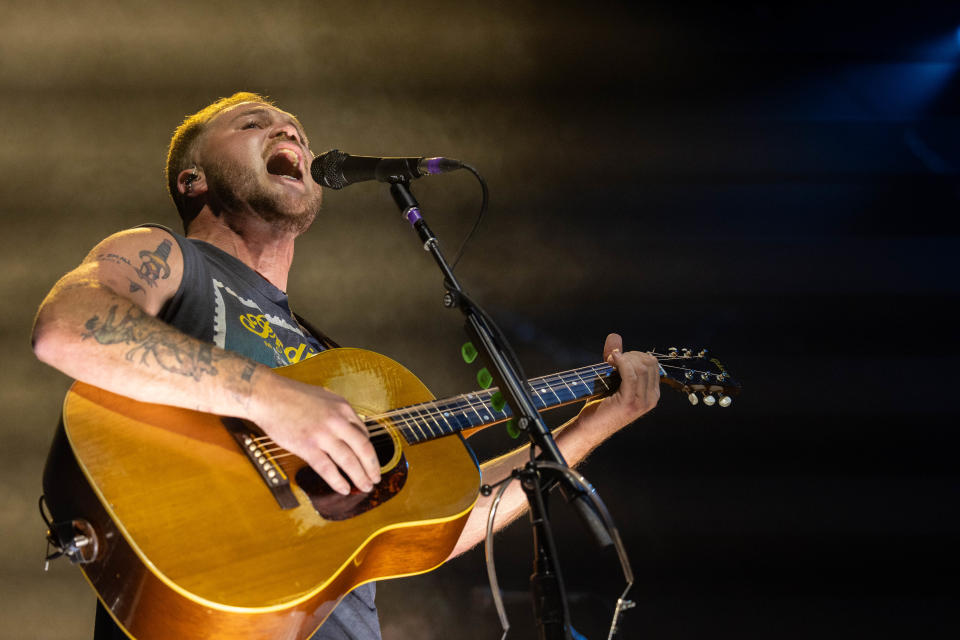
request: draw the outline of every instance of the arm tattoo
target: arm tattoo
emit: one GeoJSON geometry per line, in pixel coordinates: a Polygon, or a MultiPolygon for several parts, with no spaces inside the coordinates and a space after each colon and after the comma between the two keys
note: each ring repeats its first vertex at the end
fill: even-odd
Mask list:
{"type": "Polygon", "coordinates": [[[132,263],[125,257],[117,254],[111,253],[101,254],[97,256],[97,260],[102,260],[114,262],[120,264],[125,264],[133,268],[132,263]]]}
{"type": "Polygon", "coordinates": [[[236,359],[246,360],[247,364],[241,374],[241,379],[249,382],[257,365],[238,354],[221,350],[214,351],[212,344],[198,343],[190,337],[181,335],[176,330],[157,326],[158,321],[135,305],[131,305],[119,318],[118,305],[112,305],[103,320],[96,314],[85,322],[87,332],[82,334],[82,339],[94,338],[98,343],[105,345],[120,344],[133,345],[124,355],[129,362],[137,361],[146,366],[155,363],[165,370],[192,378],[199,381],[203,375],[218,376],[217,361],[236,359]]]}
{"type": "MultiPolygon", "coordinates": [[[[171,270],[167,261],[172,247],[170,240],[165,239],[153,250],[140,250],[139,255],[142,262],[139,267],[135,267],[131,261],[122,255],[111,253],[99,254],[97,259],[114,262],[120,264],[125,264],[136,271],[138,277],[150,287],[156,287],[158,279],[165,279],[170,276],[171,270]]],[[[130,292],[144,291],[140,285],[128,278],[130,282],[130,292]]]]}
{"type": "Polygon", "coordinates": [[[169,277],[170,273],[170,267],[167,261],[172,245],[170,240],[165,239],[153,251],[143,250],[138,253],[142,261],[137,274],[150,286],[157,286],[156,281],[161,278],[165,279],[169,277]]]}
{"type": "MultiPolygon", "coordinates": [[[[133,268],[135,268],[129,260],[123,256],[112,253],[105,254],[101,254],[97,256],[98,260],[114,262],[120,264],[125,264],[133,268]]],[[[127,277],[129,284],[129,293],[141,292],[146,293],[142,286],[133,281],[131,278],[127,277]]]]}

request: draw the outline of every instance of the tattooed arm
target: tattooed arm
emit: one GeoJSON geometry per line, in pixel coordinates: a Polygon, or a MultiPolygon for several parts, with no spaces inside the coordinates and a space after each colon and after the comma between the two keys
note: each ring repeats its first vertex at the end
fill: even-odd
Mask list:
{"type": "Polygon", "coordinates": [[[134,399],[253,420],[281,446],[302,457],[335,489],[345,493],[350,489],[341,472],[366,491],[379,479],[379,464],[362,423],[344,399],[322,388],[287,379],[241,355],[224,350],[187,335],[154,317],[180,286],[183,267],[178,243],[166,232],[152,227],[122,232],[104,240],[80,264],[57,283],[40,306],[34,325],[33,346],[38,358],[74,378],[134,399]]]}

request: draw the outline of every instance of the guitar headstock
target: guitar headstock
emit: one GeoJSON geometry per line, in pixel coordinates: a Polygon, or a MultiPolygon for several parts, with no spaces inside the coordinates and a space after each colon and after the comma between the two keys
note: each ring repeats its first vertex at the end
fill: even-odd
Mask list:
{"type": "Polygon", "coordinates": [[[657,357],[660,365],[661,382],[679,391],[686,393],[690,402],[695,405],[702,401],[707,406],[729,407],[732,403],[733,397],[739,394],[741,386],[729,373],[720,361],[710,356],[706,349],[695,350],[683,348],[670,347],[666,353],[650,352],[657,357]]]}

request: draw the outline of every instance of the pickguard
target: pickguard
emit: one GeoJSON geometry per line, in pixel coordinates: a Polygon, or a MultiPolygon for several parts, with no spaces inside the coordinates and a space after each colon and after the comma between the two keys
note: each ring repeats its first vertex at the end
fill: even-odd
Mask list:
{"type": "Polygon", "coordinates": [[[408,470],[407,460],[400,449],[399,442],[390,430],[376,435],[371,438],[381,466],[381,481],[368,493],[362,492],[351,483],[351,493],[345,496],[334,491],[310,466],[301,467],[295,475],[296,482],[307,495],[318,514],[325,519],[335,521],[342,521],[364,513],[382,504],[397,494],[406,483],[408,470]]]}

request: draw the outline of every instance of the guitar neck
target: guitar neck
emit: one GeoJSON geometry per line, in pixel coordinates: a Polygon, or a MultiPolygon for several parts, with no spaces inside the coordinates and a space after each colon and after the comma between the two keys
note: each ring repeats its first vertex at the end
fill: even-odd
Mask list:
{"type": "MultiPolygon", "coordinates": [[[[389,417],[410,445],[474,429],[482,428],[506,421],[512,417],[510,407],[504,403],[498,410],[494,405],[494,399],[499,390],[492,388],[440,400],[409,406],[390,412],[389,417]]],[[[531,379],[527,381],[532,391],[533,402],[538,411],[543,411],[575,402],[599,398],[615,391],[620,381],[619,376],[613,367],[603,362],[568,371],[531,379]]]]}
{"type": "MultiPolygon", "coordinates": [[[[377,422],[386,419],[391,421],[400,431],[409,444],[415,444],[458,433],[475,430],[509,420],[512,416],[509,406],[504,404],[498,389],[494,388],[400,408],[379,416],[371,416],[369,426],[375,426],[377,422]]],[[[732,401],[731,396],[740,393],[740,384],[730,377],[724,366],[714,358],[708,358],[705,349],[695,355],[690,349],[679,350],[672,348],[665,354],[652,353],[658,357],[661,384],[687,394],[691,404],[699,404],[701,396],[703,405],[729,407],[732,401]]],[[[536,410],[540,412],[575,402],[596,399],[616,391],[620,383],[619,374],[613,366],[604,362],[528,380],[536,410]]]]}

